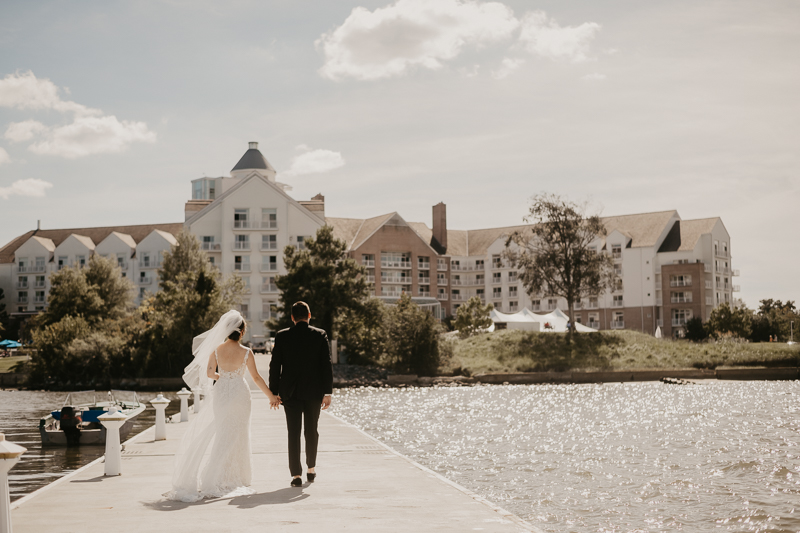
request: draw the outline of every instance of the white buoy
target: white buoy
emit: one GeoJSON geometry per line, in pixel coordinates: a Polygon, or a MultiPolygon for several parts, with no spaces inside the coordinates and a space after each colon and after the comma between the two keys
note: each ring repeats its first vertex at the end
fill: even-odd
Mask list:
{"type": "Polygon", "coordinates": [[[151,405],[155,408],[156,413],[155,426],[155,441],[166,440],[166,424],[165,411],[170,402],[171,401],[163,397],[163,393],[159,393],[159,395],[154,399],[150,401],[151,405]]]}
{"type": "Polygon", "coordinates": [[[191,394],[184,386],[177,394],[180,399],[180,422],[188,422],[189,418],[188,409],[188,399],[191,394]]]}
{"type": "Polygon", "coordinates": [[[194,396],[193,407],[193,411],[195,415],[200,413],[201,405],[201,396],[202,388],[198,387],[192,389],[194,396]]]}
{"type": "Polygon", "coordinates": [[[18,462],[20,457],[26,450],[26,448],[12,443],[5,440],[5,435],[0,432],[0,500],[0,533],[11,533],[12,529],[10,511],[10,494],[8,482],[8,471],[18,462]]]}
{"type": "Polygon", "coordinates": [[[117,407],[112,406],[107,413],[98,416],[98,420],[106,429],[105,464],[104,474],[107,476],[114,476],[121,475],[121,454],[120,429],[127,419],[126,415],[118,411],[117,407]]]}

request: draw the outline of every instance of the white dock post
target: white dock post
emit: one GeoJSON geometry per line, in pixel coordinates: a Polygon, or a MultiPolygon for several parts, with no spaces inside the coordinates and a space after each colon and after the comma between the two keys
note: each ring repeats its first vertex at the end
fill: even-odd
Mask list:
{"type": "Polygon", "coordinates": [[[194,396],[193,407],[193,411],[195,415],[200,413],[201,405],[200,401],[201,399],[201,394],[202,388],[198,387],[192,389],[194,396]]]}
{"type": "Polygon", "coordinates": [[[8,482],[8,472],[18,461],[20,457],[26,450],[26,448],[12,443],[5,440],[4,434],[0,432],[0,500],[0,533],[12,533],[12,529],[10,511],[10,494],[8,482]]]}
{"type": "Polygon", "coordinates": [[[127,419],[126,415],[118,411],[116,407],[112,406],[107,413],[97,417],[106,430],[105,463],[104,475],[109,476],[114,476],[121,475],[121,446],[119,429],[124,424],[127,419]]]}
{"type": "Polygon", "coordinates": [[[159,395],[154,399],[150,401],[151,405],[155,408],[156,412],[155,427],[155,436],[154,440],[166,440],[166,428],[165,411],[167,406],[171,401],[163,397],[163,393],[159,393],[159,395]]]}
{"type": "Polygon", "coordinates": [[[180,410],[180,422],[188,422],[189,418],[188,409],[188,399],[191,394],[184,386],[177,394],[180,399],[181,403],[180,410]]]}

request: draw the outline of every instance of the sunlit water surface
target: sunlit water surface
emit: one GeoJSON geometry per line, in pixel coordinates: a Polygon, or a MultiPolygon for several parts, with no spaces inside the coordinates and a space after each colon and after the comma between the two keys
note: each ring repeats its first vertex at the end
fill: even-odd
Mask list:
{"type": "Polygon", "coordinates": [[[365,388],[336,391],[333,412],[404,454],[550,532],[723,531],[800,532],[800,383],[763,382],[712,382],[685,386],[650,383],[586,385],[483,386],[464,388],[378,389],[365,388]]]}
{"type": "MultiPolygon", "coordinates": [[[[104,454],[104,446],[82,446],[74,448],[52,446],[42,447],[38,428],[39,420],[50,412],[61,408],[67,396],[67,392],[52,392],[0,390],[0,432],[4,433],[7,440],[28,449],[9,473],[9,488],[12,501],[17,499],[89,463],[104,454]]],[[[147,408],[137,419],[128,439],[154,424],[155,412],[148,402],[147,408]]],[[[179,411],[180,403],[176,395],[164,393],[172,402],[167,408],[167,415],[179,411]]],[[[145,392],[139,394],[140,401],[148,401],[155,397],[157,393],[145,392]]],[[[98,392],[98,400],[104,400],[103,394],[98,392]]]]}

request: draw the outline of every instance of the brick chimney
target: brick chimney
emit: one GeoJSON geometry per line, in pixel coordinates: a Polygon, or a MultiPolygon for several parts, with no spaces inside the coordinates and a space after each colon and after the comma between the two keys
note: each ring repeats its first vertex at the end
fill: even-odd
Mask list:
{"type": "Polygon", "coordinates": [[[440,253],[446,253],[447,247],[447,235],[446,212],[446,205],[442,202],[441,202],[433,206],[432,236],[435,244],[440,249],[440,253]]]}

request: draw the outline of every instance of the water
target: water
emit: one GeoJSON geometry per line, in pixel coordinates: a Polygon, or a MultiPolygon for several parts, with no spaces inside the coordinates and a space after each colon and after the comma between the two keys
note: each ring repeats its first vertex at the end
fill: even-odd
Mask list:
{"type": "Polygon", "coordinates": [[[355,389],[336,392],[332,411],[420,463],[551,532],[749,531],[800,532],[800,382],[714,382],[681,386],[652,383],[588,385],[483,386],[469,388],[355,389]]]}
{"type": "MultiPolygon", "coordinates": [[[[53,410],[60,409],[68,393],[62,392],[20,391],[0,390],[0,432],[4,433],[8,441],[26,447],[27,451],[9,473],[9,488],[12,502],[22,497],[102,456],[104,452],[104,446],[84,446],[72,448],[50,446],[42,447],[38,428],[39,420],[53,410]]],[[[155,420],[155,410],[148,404],[147,409],[138,417],[128,438],[153,425],[155,420]]],[[[169,415],[179,411],[180,403],[176,395],[164,393],[173,402],[166,408],[169,415]]],[[[139,393],[140,401],[148,402],[158,393],[139,393]]],[[[105,400],[103,393],[98,393],[98,400],[105,400]]]]}

